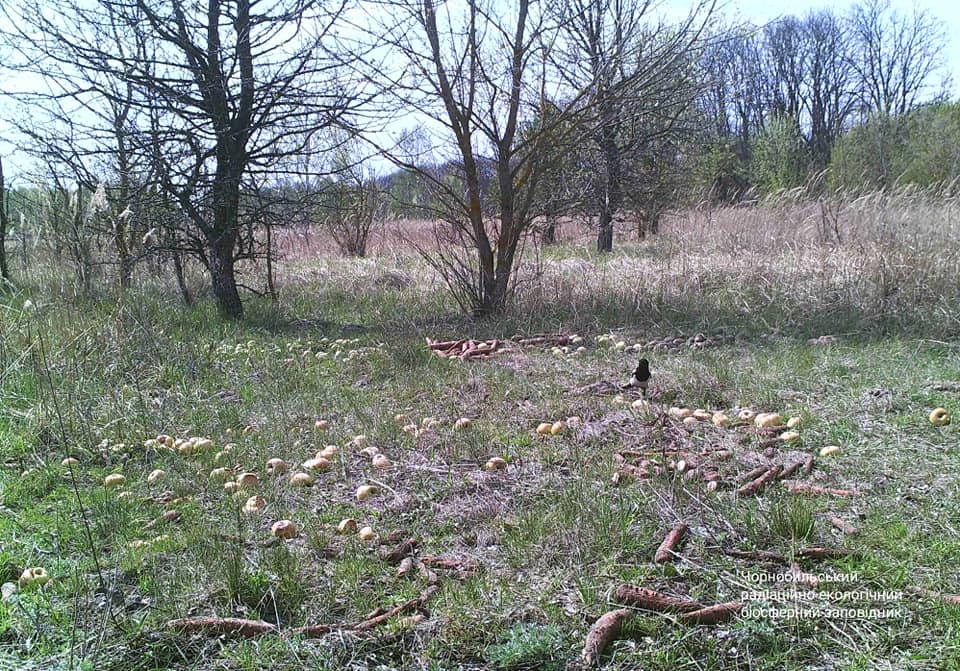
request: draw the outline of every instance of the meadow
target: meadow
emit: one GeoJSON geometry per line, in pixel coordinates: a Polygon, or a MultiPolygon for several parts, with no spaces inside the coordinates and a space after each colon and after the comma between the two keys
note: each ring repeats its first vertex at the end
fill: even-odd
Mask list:
{"type": "Polygon", "coordinates": [[[459,315],[440,279],[403,241],[429,239],[427,223],[391,223],[378,233],[367,259],[342,259],[322,231],[288,232],[281,241],[277,300],[250,297],[243,322],[222,322],[209,299],[184,308],[171,282],[142,268],[136,290],[79,292],[54,259],[21,268],[17,286],[0,297],[0,669],[23,669],[560,669],[581,667],[588,633],[603,614],[614,612],[618,631],[589,661],[608,669],[960,669],[960,513],[958,420],[940,427],[929,420],[936,407],[960,419],[960,201],[947,195],[905,190],[829,203],[779,202],[674,213],[658,235],[637,242],[624,224],[613,254],[597,255],[588,226],[565,222],[556,245],[527,244],[511,309],[498,319],[474,321],[459,315]],[[424,340],[503,340],[539,334],[551,336],[476,359],[436,356],[424,340]],[[692,609],[625,600],[628,585],[702,607],[725,603],[733,616],[705,624],[684,616],[692,609]],[[753,611],[774,605],[791,586],[815,593],[821,613],[788,618],[753,611]],[[620,388],[641,354],[652,362],[650,395],[620,388]],[[795,426],[757,427],[756,413],[777,413],[795,426]],[[666,535],[679,527],[682,538],[655,561],[666,535]],[[288,539],[273,534],[279,519],[296,526],[288,539]],[[306,472],[313,484],[294,486],[294,472],[306,472]],[[42,579],[20,579],[36,566],[42,579]]]}

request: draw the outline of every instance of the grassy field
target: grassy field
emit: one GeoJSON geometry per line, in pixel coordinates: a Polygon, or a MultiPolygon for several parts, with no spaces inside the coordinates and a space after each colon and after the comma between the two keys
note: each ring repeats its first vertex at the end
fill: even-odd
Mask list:
{"type": "Polygon", "coordinates": [[[76,296],[57,267],[35,265],[19,288],[0,297],[0,577],[0,669],[563,669],[578,664],[588,630],[603,613],[619,608],[614,591],[626,583],[709,604],[748,600],[739,617],[717,625],[691,625],[676,614],[637,608],[600,659],[610,669],[960,669],[960,607],[928,592],[960,594],[960,445],[957,423],[934,427],[927,415],[939,406],[960,417],[960,203],[903,193],[895,202],[870,197],[845,203],[834,218],[815,206],[785,204],[684,214],[667,221],[663,234],[643,243],[626,241],[609,257],[592,253],[589,232],[568,225],[558,245],[527,252],[513,309],[499,320],[476,323],[457,316],[437,277],[385,232],[368,260],[336,258],[323,240],[286,240],[278,303],[250,298],[244,323],[222,324],[208,301],[184,309],[164,281],[143,277],[144,290],[76,296]],[[581,336],[567,352],[519,344],[484,361],[459,361],[433,356],[423,339],[500,338],[546,332],[581,336]],[[826,491],[800,495],[774,479],[756,494],[737,492],[755,467],[804,462],[811,456],[813,471],[788,478],[826,491]],[[243,618],[272,624],[270,631],[248,637],[172,627],[170,621],[205,616],[243,618]],[[772,605],[792,586],[815,592],[825,612],[792,618],[754,611],[772,605]],[[634,408],[635,392],[608,393],[603,382],[625,382],[640,352],[652,360],[650,403],[634,408]],[[789,443],[736,417],[742,409],[800,418],[799,439],[789,443]],[[293,487],[288,476],[327,444],[338,447],[310,487],[293,487]],[[666,533],[681,521],[690,530],[667,563],[653,562],[666,533]],[[668,412],[673,407],[725,412],[735,421],[685,423],[668,412]],[[227,493],[223,480],[256,472],[260,485],[227,493]],[[15,588],[22,572],[44,567],[50,582],[15,588]],[[537,435],[537,424],[580,417],[557,436],[537,435]],[[281,518],[296,523],[295,538],[275,540],[270,527],[281,518]],[[373,540],[337,530],[348,517],[373,530],[373,540]],[[159,436],[207,438],[173,449],[157,442],[159,436]],[[388,552],[416,538],[412,564],[388,552]],[[391,462],[379,469],[360,448],[376,446],[391,462]],[[282,476],[266,473],[270,458],[283,458],[291,470],[282,476]],[[311,637],[293,630],[307,625],[333,625],[311,637]],[[833,550],[829,558],[804,557],[811,546],[833,550]],[[253,495],[264,499],[260,513],[242,510],[253,495]],[[356,489],[373,484],[378,494],[359,502],[356,489]],[[484,470],[492,456],[506,460],[506,470],[484,470]],[[126,482],[108,489],[103,479],[121,473],[126,482]],[[623,477],[632,467],[648,470],[647,477],[623,477]],[[788,573],[797,582],[758,582],[788,573]]]}

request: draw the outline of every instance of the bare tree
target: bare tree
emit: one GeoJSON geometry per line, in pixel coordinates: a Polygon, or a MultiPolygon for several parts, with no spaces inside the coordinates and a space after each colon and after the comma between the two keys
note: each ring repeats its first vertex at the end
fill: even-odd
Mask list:
{"type": "Polygon", "coordinates": [[[6,240],[8,229],[8,204],[4,177],[2,157],[0,157],[0,285],[10,281],[10,277],[6,253],[6,240]]]}
{"type": "Polygon", "coordinates": [[[714,10],[714,1],[700,1],[685,20],[674,26],[654,19],[656,5],[650,0],[566,0],[563,6],[564,61],[557,67],[573,90],[589,92],[584,102],[590,118],[585,121],[588,138],[595,146],[600,161],[594,170],[594,201],[598,214],[597,248],[601,251],[612,251],[614,219],[623,204],[624,182],[628,165],[643,151],[676,130],[677,123],[694,104],[701,85],[694,80],[694,64],[705,45],[706,29],[714,10]]]}
{"type": "Polygon", "coordinates": [[[389,49],[389,66],[376,68],[376,75],[392,95],[388,107],[414,110],[453,142],[442,155],[449,170],[428,169],[392,147],[380,146],[396,165],[419,173],[433,188],[436,212],[447,224],[437,228],[438,246],[424,255],[441,273],[461,307],[481,317],[502,311],[512,288],[513,271],[525,236],[537,218],[537,193],[543,168],[540,152],[548,131],[528,133],[521,132],[542,110],[546,94],[543,86],[545,49],[555,32],[545,7],[536,0],[522,0],[506,4],[490,0],[467,0],[463,3],[436,3],[432,0],[409,0],[388,5],[396,23],[380,26],[373,40],[389,49]]]}
{"type": "Polygon", "coordinates": [[[118,103],[117,89],[129,85],[134,92],[132,104],[150,120],[140,139],[139,150],[149,155],[159,183],[189,222],[200,244],[194,250],[207,268],[219,310],[224,317],[239,318],[243,312],[235,266],[237,260],[249,255],[249,246],[242,250],[241,194],[250,173],[269,171],[280,157],[303,150],[315,129],[333,125],[357,98],[350,83],[338,78],[338,59],[331,53],[332,25],[343,10],[343,3],[328,5],[321,0],[211,0],[203,5],[183,0],[55,0],[41,4],[36,0],[22,0],[11,17],[19,28],[24,69],[33,61],[38,75],[53,69],[74,78],[82,71],[84,88],[76,86],[66,94],[76,97],[90,91],[118,103]]]}
{"type": "Polygon", "coordinates": [[[853,8],[849,21],[854,50],[852,61],[856,76],[856,88],[865,115],[899,116],[904,114],[923,102],[939,83],[934,77],[944,69],[943,55],[947,45],[947,37],[942,23],[926,11],[915,7],[910,15],[902,14],[892,7],[889,0],[867,0],[853,8]]]}

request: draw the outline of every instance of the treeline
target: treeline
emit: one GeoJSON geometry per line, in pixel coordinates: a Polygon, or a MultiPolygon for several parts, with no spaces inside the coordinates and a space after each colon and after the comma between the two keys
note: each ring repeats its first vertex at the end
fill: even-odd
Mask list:
{"type": "Polygon", "coordinates": [[[378,3],[334,4],[317,0],[212,0],[202,6],[182,0],[48,0],[52,11],[39,11],[32,0],[4,4],[3,67],[22,88],[7,93],[19,106],[16,143],[37,165],[31,182],[0,187],[0,268],[10,275],[4,252],[5,237],[30,231],[55,258],[68,261],[86,289],[109,266],[121,288],[131,287],[139,264],[174,273],[186,301],[183,264],[201,263],[223,316],[242,316],[243,273],[265,274],[265,291],[273,293],[271,232],[279,226],[326,225],[345,254],[364,255],[371,229],[387,217],[436,219],[436,245],[424,253],[464,309],[479,316],[497,312],[508,302],[522,239],[534,232],[550,242],[557,220],[571,215],[595,221],[598,250],[613,249],[615,221],[631,217],[641,233],[655,232],[664,210],[705,202],[741,202],[800,187],[813,198],[829,189],[878,190],[905,181],[926,185],[954,180],[958,163],[957,104],[947,101],[948,80],[942,57],[947,38],[933,15],[897,12],[886,0],[863,0],[842,14],[828,8],[762,25],[731,25],[703,0],[683,19],[669,20],[644,0],[494,1],[397,0],[385,12],[378,3]]]}

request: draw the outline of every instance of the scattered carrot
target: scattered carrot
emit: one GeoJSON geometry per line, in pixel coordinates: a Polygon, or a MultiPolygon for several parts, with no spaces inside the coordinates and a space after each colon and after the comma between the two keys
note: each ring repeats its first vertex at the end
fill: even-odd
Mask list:
{"type": "Polygon", "coordinates": [[[738,495],[743,497],[755,494],[771,481],[776,479],[783,469],[780,465],[770,466],[766,472],[761,475],[737,490],[738,495]]]}
{"type": "Polygon", "coordinates": [[[688,530],[688,526],[682,522],[675,525],[673,529],[668,534],[655,553],[654,563],[665,563],[671,560],[676,554],[675,548],[681,543],[688,530]]]}
{"type": "Polygon", "coordinates": [[[852,490],[830,488],[793,481],[788,481],[784,480],[783,484],[786,489],[793,493],[819,495],[831,495],[841,497],[853,497],[858,494],[852,490]]]}
{"type": "Polygon", "coordinates": [[[723,623],[732,620],[743,608],[745,604],[742,602],[729,602],[707,607],[687,613],[683,613],[677,617],[680,621],[687,624],[694,624],[709,625],[723,623]]]}
{"type": "Polygon", "coordinates": [[[251,637],[262,634],[276,631],[275,625],[264,621],[238,618],[194,617],[171,620],[166,624],[167,628],[185,633],[193,633],[200,632],[212,635],[236,635],[244,637],[251,637]]]}
{"type": "Polygon", "coordinates": [[[669,595],[653,590],[627,584],[623,584],[616,589],[613,599],[622,604],[659,612],[670,612],[674,611],[689,612],[699,610],[705,607],[702,603],[690,598],[681,598],[669,595]]]}
{"type": "Polygon", "coordinates": [[[587,635],[581,657],[585,665],[596,665],[608,645],[620,635],[623,625],[634,615],[630,609],[618,609],[604,614],[594,623],[587,635]]]}

